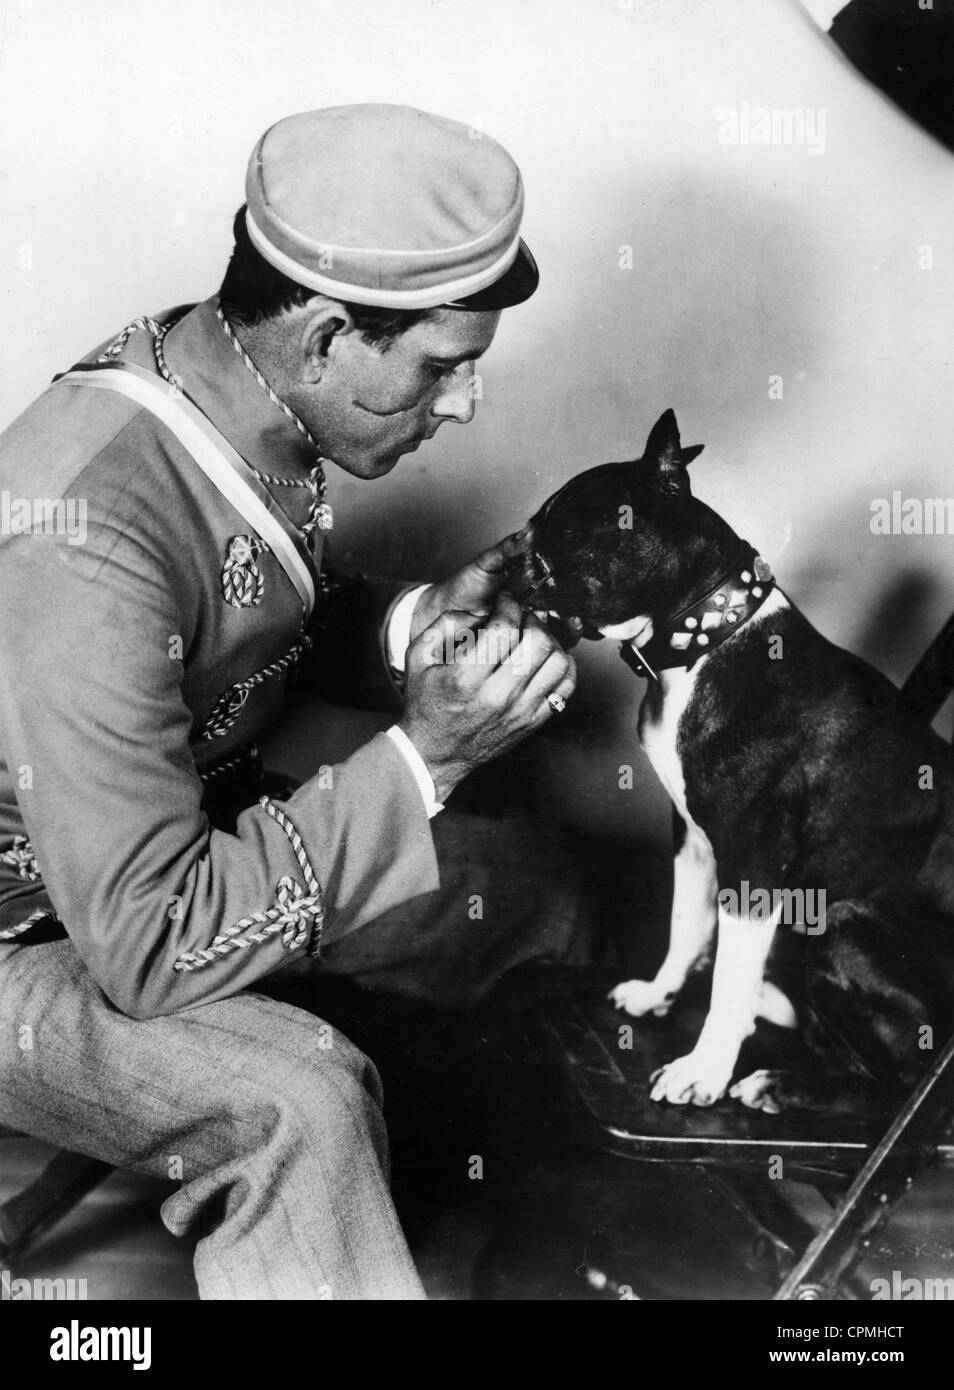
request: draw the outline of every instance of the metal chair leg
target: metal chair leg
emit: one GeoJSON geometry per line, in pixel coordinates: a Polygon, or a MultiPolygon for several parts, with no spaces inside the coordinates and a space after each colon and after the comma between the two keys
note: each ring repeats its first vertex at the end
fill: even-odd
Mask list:
{"type": "Polygon", "coordinates": [[[954,1037],[950,1038],[936,1064],[920,1082],[872,1152],[838,1206],[831,1222],[813,1241],[777,1291],[774,1301],[800,1301],[832,1298],[842,1281],[870,1245],[875,1233],[887,1221],[896,1202],[910,1188],[918,1172],[933,1161],[939,1139],[948,1128],[954,1113],[954,1037]]]}

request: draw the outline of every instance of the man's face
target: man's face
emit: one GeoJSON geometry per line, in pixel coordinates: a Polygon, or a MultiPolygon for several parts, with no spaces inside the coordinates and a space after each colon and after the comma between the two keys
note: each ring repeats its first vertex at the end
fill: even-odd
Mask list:
{"type": "Polygon", "coordinates": [[[299,400],[297,408],[330,459],[357,478],[372,479],[388,474],[402,456],[433,436],[446,419],[467,424],[474,415],[474,363],[491,345],[501,313],[438,309],[383,348],[368,344],[356,330],[336,335],[330,342],[320,380],[307,390],[307,400],[299,400]]]}

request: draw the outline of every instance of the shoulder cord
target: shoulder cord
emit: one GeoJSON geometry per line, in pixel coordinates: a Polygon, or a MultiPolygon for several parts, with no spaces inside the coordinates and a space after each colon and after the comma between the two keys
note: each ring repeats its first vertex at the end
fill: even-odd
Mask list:
{"type": "MultiPolygon", "coordinates": [[[[284,656],[255,672],[249,677],[228,687],[216,701],[203,728],[201,737],[208,741],[228,732],[238,719],[252,690],[267,678],[278,675],[297,662],[312,643],[302,627],[297,641],[284,656]]],[[[303,527],[297,528],[306,539],[311,537],[316,529],[327,530],[333,525],[331,507],[324,499],[327,486],[323,466],[324,460],[319,457],[307,479],[284,477],[266,473],[249,465],[256,477],[264,483],[271,485],[308,488],[310,492],[309,518],[303,527]]],[[[169,368],[164,356],[163,342],[174,323],[160,324],[150,316],[140,316],[127,325],[100,356],[100,363],[117,359],[134,331],[146,331],[152,336],[156,367],[163,380],[181,391],[181,384],[169,368]]],[[[305,425],[268,384],[235,336],[220,308],[216,313],[227,337],[246,366],[269,397],[296,426],[317,452],[319,447],[305,425]]],[[[268,545],[259,538],[256,543],[260,553],[270,551],[268,545]]],[[[319,592],[326,592],[325,576],[319,577],[319,592]]]]}
{"type": "Polygon", "coordinates": [[[217,307],[216,314],[225,334],[242,362],[268,397],[295,426],[306,439],[319,457],[307,480],[282,478],[255,470],[261,481],[278,485],[309,487],[311,491],[311,501],[308,521],[302,529],[302,534],[310,535],[315,528],[326,530],[332,529],[333,518],[331,507],[325,500],[327,485],[323,466],[325,461],[320,452],[320,446],[298,415],[273,389],[236,336],[232,327],[221,308],[217,307]]]}
{"type": "Polygon", "coordinates": [[[283,947],[292,951],[304,945],[309,956],[318,956],[325,917],[321,889],[297,829],[285,813],[264,795],[259,803],[280,826],[290,841],[308,890],[306,895],[297,880],[287,875],[281,877],[276,886],[277,904],[267,910],[250,914],[216,935],[209,947],[193,952],[184,952],[174,962],[173,969],[178,972],[189,972],[204,968],[234,951],[247,949],[267,941],[281,931],[283,947]]]}
{"type": "MultiPolygon", "coordinates": [[[[221,310],[217,309],[217,316],[227,337],[243,362],[269,397],[302,433],[319,456],[306,479],[270,474],[249,465],[256,477],[262,482],[269,485],[309,489],[309,518],[302,527],[297,528],[303,536],[310,537],[316,529],[331,530],[333,518],[331,508],[325,499],[327,488],[324,465],[317,442],[294,411],[274,392],[238,340],[221,310]]],[[[181,390],[181,383],[170,370],[164,356],[163,342],[174,323],[160,324],[150,316],[140,316],[127,325],[97,360],[103,362],[117,359],[134,331],[147,330],[152,337],[156,367],[163,380],[181,390]]]]}

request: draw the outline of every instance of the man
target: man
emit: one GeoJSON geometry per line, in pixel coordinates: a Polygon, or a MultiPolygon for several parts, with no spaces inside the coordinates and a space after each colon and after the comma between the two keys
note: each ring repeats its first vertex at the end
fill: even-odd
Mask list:
{"type": "Polygon", "coordinates": [[[390,1200],[378,1077],[371,1063],[318,1017],[253,992],[257,982],[439,883],[428,821],[469,771],[508,749],[562,706],[575,685],[571,659],[501,591],[520,543],[506,539],[444,584],[403,592],[320,577],[322,539],[332,520],[324,489],[327,462],[368,481],[384,475],[447,420],[471,420],[473,362],[490,347],[502,310],[534,292],[537,269],[518,235],[524,197],[519,173],[506,151],[455,123],[406,108],[359,106],[304,113],[273,125],[253,151],[232,261],[217,299],[133,324],[56,382],[0,439],[0,479],[17,521],[0,540],[0,1006],[0,1122],[117,1164],[182,1179],[162,1213],[169,1230],[200,1232],[195,1269],[202,1298],[417,1298],[422,1292],[390,1200]],[[280,802],[263,795],[233,820],[209,821],[228,779],[255,783],[255,743],[279,716],[294,668],[362,695],[404,679],[403,709],[396,725],[280,802]],[[454,641],[463,638],[472,660],[454,661],[454,641]],[[81,515],[84,529],[54,524],[81,515]]]}

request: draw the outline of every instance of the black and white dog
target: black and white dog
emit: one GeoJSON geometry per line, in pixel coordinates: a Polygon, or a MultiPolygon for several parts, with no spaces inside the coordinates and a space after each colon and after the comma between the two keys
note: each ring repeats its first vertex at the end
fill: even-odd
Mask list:
{"type": "Polygon", "coordinates": [[[768,564],[719,516],[691,494],[687,465],[701,448],[682,449],[674,413],[668,410],[653,428],[642,460],[598,466],[576,477],[550,498],[527,527],[527,560],[513,587],[525,607],[548,612],[577,634],[618,638],[626,662],[650,682],[638,717],[641,743],[677,810],[677,836],[670,947],[654,979],[623,982],[610,997],[630,1015],[664,1014],[716,941],[709,1013],[694,1049],[654,1074],[652,1099],[708,1106],[728,1091],[749,1107],[774,1112],[790,1106],[829,1106],[849,1092],[884,1096],[911,1085],[954,1026],[954,763],[950,749],[876,670],[824,639],[774,583],[768,564]],[[784,917],[813,893],[816,915],[798,931],[806,1041],[817,1062],[803,1076],[763,1070],[734,1081],[741,1045],[760,1014],[783,1026],[797,1023],[789,999],[765,979],[770,950],[796,924],[784,917]]]}

